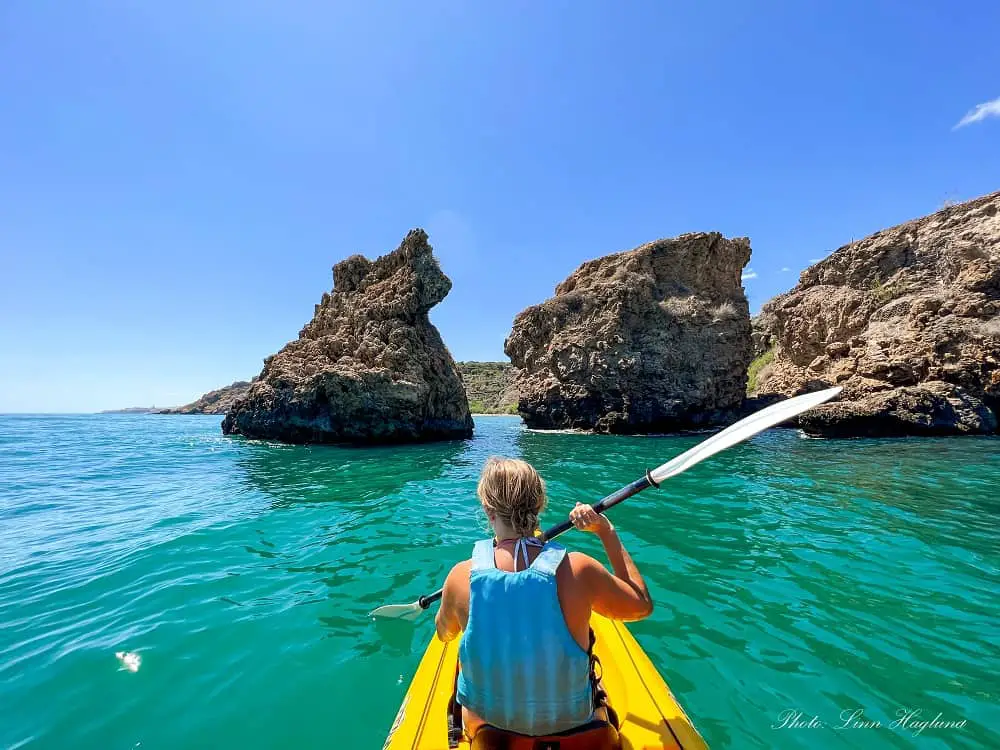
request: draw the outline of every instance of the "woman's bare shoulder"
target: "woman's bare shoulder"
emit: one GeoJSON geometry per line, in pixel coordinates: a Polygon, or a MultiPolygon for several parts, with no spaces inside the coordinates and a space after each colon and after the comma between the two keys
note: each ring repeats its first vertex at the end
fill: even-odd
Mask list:
{"type": "Polygon", "coordinates": [[[584,553],[573,551],[567,554],[567,559],[570,569],[576,578],[587,575],[596,567],[604,568],[596,559],[584,553]]]}
{"type": "Polygon", "coordinates": [[[456,579],[463,579],[467,580],[470,572],[472,563],[471,559],[466,559],[455,564],[451,569],[447,577],[447,580],[456,579]]]}

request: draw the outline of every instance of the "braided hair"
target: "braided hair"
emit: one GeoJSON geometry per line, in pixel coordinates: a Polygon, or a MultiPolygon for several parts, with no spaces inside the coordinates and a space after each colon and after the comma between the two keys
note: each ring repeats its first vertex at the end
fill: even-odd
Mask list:
{"type": "Polygon", "coordinates": [[[483,468],[477,490],[477,494],[484,509],[489,513],[493,513],[522,537],[532,537],[538,527],[538,519],[546,504],[545,485],[537,471],[529,464],[521,460],[498,457],[490,457],[483,468]]]}

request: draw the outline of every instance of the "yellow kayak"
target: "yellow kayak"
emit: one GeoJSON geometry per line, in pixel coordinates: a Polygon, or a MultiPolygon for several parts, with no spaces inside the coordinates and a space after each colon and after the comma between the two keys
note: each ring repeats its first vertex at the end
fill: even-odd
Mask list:
{"type": "MultiPolygon", "coordinates": [[[[590,623],[596,637],[595,651],[603,669],[603,686],[620,720],[620,735],[623,750],[649,750],[661,748],[695,750],[708,748],[654,666],[624,624],[594,614],[590,623]]],[[[469,743],[463,739],[454,744],[449,742],[449,711],[458,665],[458,638],[445,644],[434,635],[431,640],[407,691],[382,750],[469,750],[469,743]]]]}

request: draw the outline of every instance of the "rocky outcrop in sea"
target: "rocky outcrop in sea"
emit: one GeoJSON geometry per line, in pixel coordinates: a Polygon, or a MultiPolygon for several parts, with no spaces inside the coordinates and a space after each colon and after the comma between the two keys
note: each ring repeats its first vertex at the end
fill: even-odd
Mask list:
{"type": "Polygon", "coordinates": [[[747,238],[728,239],[717,233],[691,233],[586,262],[555,289],[555,296],[518,314],[504,348],[517,372],[514,385],[519,394],[519,411],[529,428],[576,428],[608,433],[664,432],[709,426],[732,420],[745,394],[747,367],[751,359],[750,313],[740,277],[752,251],[747,238]]]}
{"type": "Polygon", "coordinates": [[[194,402],[178,407],[161,410],[159,414],[198,414],[221,415],[226,413],[232,408],[236,401],[246,395],[251,385],[251,381],[237,381],[229,385],[206,393],[194,402]]]}
{"type": "Polygon", "coordinates": [[[759,340],[772,347],[761,354],[773,359],[758,372],[756,392],[789,396],[834,384],[845,387],[838,402],[815,409],[801,417],[798,424],[810,434],[837,436],[980,434],[997,432],[1000,409],[1000,191],[871,235],[841,248],[802,273],[798,286],[765,304],[758,322],[759,340]]]}
{"type": "Polygon", "coordinates": [[[424,230],[411,230],[396,250],[372,262],[360,255],[352,256],[333,267],[334,289],[316,305],[314,317],[301,331],[298,338],[265,360],[263,371],[244,397],[234,404],[223,421],[222,432],[296,443],[394,443],[471,437],[473,424],[462,383],[452,358],[427,312],[447,295],[452,285],[439,266],[424,230]]]}

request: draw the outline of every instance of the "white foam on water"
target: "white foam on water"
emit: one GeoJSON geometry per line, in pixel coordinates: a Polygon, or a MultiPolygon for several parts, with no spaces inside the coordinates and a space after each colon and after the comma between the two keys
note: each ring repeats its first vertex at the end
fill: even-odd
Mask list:
{"type": "Polygon", "coordinates": [[[127,670],[134,673],[137,672],[141,664],[141,656],[138,654],[133,652],[119,651],[115,655],[121,665],[120,669],[127,670]]]}

